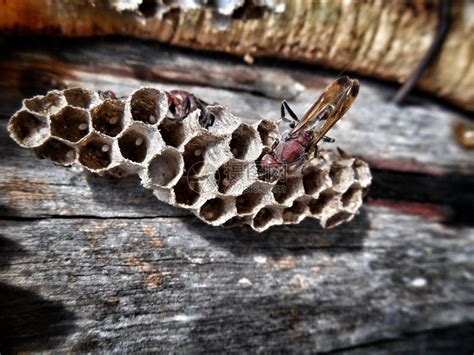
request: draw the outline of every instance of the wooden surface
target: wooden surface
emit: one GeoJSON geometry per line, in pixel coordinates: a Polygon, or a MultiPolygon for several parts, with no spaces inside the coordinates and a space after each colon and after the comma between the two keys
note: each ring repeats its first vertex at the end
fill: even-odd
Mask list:
{"type": "Polygon", "coordinates": [[[79,169],[58,167],[15,145],[6,132],[6,121],[23,97],[74,84],[126,94],[139,85],[154,83],[166,88],[185,88],[208,100],[223,103],[248,120],[278,116],[280,102],[274,97],[295,97],[300,82],[308,89],[289,102],[299,115],[334,75],[316,72],[313,68],[263,62],[251,68],[231,58],[175,50],[154,44],[116,39],[99,39],[41,43],[34,47],[35,39],[6,39],[0,60],[0,144],[3,155],[0,170],[0,352],[29,351],[88,351],[267,352],[271,351],[364,353],[369,352],[473,353],[474,345],[474,178],[474,153],[460,149],[452,138],[450,125],[461,115],[424,98],[415,97],[402,109],[385,103],[396,89],[362,79],[362,89],[355,107],[333,133],[340,147],[371,162],[374,180],[366,205],[354,221],[326,232],[309,220],[295,226],[273,228],[261,235],[245,229],[226,230],[209,227],[183,211],[160,203],[132,177],[121,180],[87,174],[79,169]]]}

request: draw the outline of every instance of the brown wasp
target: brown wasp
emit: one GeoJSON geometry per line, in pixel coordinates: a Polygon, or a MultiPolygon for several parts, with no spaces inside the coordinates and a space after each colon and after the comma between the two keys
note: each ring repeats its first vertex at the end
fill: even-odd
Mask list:
{"type": "Polygon", "coordinates": [[[260,175],[271,179],[280,177],[284,173],[287,166],[295,165],[301,162],[310,154],[317,154],[317,145],[321,140],[325,142],[333,142],[335,140],[325,135],[335,124],[346,113],[353,103],[359,91],[359,82],[344,76],[331,83],[300,120],[285,101],[282,102],[281,109],[281,118],[286,121],[289,121],[291,130],[285,134],[282,141],[276,140],[272,147],[272,151],[264,155],[260,162],[260,175]],[[287,111],[290,117],[286,117],[286,111],[287,111]]]}
{"type": "Polygon", "coordinates": [[[215,115],[207,109],[208,104],[194,95],[186,91],[180,90],[173,90],[166,93],[168,97],[169,107],[168,119],[178,122],[186,118],[189,114],[197,109],[200,109],[199,124],[206,129],[212,126],[215,120],[215,115]]]}

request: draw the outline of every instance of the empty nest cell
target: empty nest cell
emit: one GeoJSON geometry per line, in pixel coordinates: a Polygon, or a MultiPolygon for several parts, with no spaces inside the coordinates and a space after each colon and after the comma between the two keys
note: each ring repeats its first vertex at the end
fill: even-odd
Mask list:
{"type": "Polygon", "coordinates": [[[200,196],[201,188],[198,180],[185,175],[180,178],[178,182],[173,188],[176,203],[178,204],[191,206],[197,202],[200,196]]]}
{"type": "Polygon", "coordinates": [[[324,190],[326,191],[321,192],[317,199],[312,199],[308,204],[311,214],[316,215],[320,215],[326,207],[327,207],[332,204],[337,204],[338,200],[338,196],[337,195],[334,191],[330,190],[324,190]]]}
{"type": "Polygon", "coordinates": [[[60,93],[55,92],[51,92],[45,96],[33,97],[35,98],[23,100],[25,107],[32,111],[40,114],[45,115],[51,114],[57,112],[61,108],[63,100],[60,93]]]}
{"type": "Polygon", "coordinates": [[[81,145],[79,149],[79,160],[82,165],[92,170],[97,170],[107,168],[111,164],[112,160],[112,143],[110,140],[106,139],[95,134],[87,138],[81,145]]]}
{"type": "Polygon", "coordinates": [[[49,135],[49,128],[45,117],[40,117],[26,111],[20,111],[11,118],[8,125],[8,129],[11,133],[12,137],[21,145],[29,148],[39,146],[49,135]]]}
{"type": "Polygon", "coordinates": [[[182,121],[175,121],[168,118],[164,118],[158,127],[161,135],[165,143],[170,146],[175,147],[179,147],[183,142],[185,138],[184,127],[182,121]]]}
{"type": "Polygon", "coordinates": [[[321,187],[322,189],[325,184],[326,178],[326,173],[318,168],[313,166],[303,168],[303,183],[304,189],[306,194],[312,195],[320,191],[321,187]]]}
{"type": "Polygon", "coordinates": [[[238,159],[246,159],[253,155],[257,155],[261,152],[258,151],[257,135],[254,129],[245,124],[241,124],[232,134],[232,137],[230,143],[230,149],[234,157],[238,159]]]}
{"type": "Polygon", "coordinates": [[[130,104],[131,113],[133,120],[142,122],[150,124],[156,124],[159,120],[162,114],[160,107],[160,100],[163,100],[163,97],[158,90],[150,88],[142,88],[133,93],[130,104]]]}
{"type": "Polygon", "coordinates": [[[183,161],[181,156],[179,152],[172,148],[166,148],[159,154],[154,157],[151,161],[148,167],[148,176],[152,183],[152,184],[157,185],[162,187],[166,187],[172,185],[181,174],[183,169],[183,161]]]}
{"type": "Polygon", "coordinates": [[[209,200],[204,203],[199,212],[199,215],[207,221],[212,222],[218,219],[226,213],[226,209],[225,208],[226,204],[224,200],[220,197],[216,197],[209,200]]]}
{"type": "Polygon", "coordinates": [[[87,112],[81,109],[70,107],[72,106],[67,106],[57,113],[51,116],[51,133],[55,136],[71,142],[77,142],[89,133],[89,124],[87,112]]]}
{"type": "Polygon", "coordinates": [[[245,176],[250,172],[246,169],[249,169],[248,164],[240,162],[235,160],[232,160],[227,163],[223,165],[216,171],[215,175],[215,179],[217,183],[218,187],[218,191],[222,193],[226,193],[234,188],[238,184],[244,184],[245,176]]]}
{"type": "Polygon", "coordinates": [[[306,209],[307,206],[305,202],[300,200],[297,200],[293,202],[292,206],[283,210],[283,218],[284,222],[291,223],[293,223],[298,222],[301,217],[304,213],[306,209]]]}
{"type": "Polygon", "coordinates": [[[347,166],[340,165],[335,162],[333,162],[330,169],[329,176],[332,182],[333,188],[339,191],[344,191],[352,184],[354,177],[354,173],[351,167],[347,166]]]}
{"type": "Polygon", "coordinates": [[[89,108],[91,104],[93,99],[92,93],[91,91],[79,87],[75,88],[72,88],[64,90],[64,96],[66,100],[69,105],[85,109],[89,108]]]}
{"type": "Polygon", "coordinates": [[[124,103],[118,100],[107,99],[102,103],[94,108],[91,113],[93,126],[96,130],[106,135],[114,137],[118,135],[122,130],[124,126],[124,103]]]}
{"type": "Polygon", "coordinates": [[[257,130],[259,133],[261,140],[264,145],[269,147],[272,145],[275,138],[274,136],[277,131],[278,133],[278,127],[277,129],[276,123],[273,122],[268,120],[262,120],[259,125],[258,124],[257,130]]]}
{"type": "Polygon", "coordinates": [[[265,189],[260,185],[255,184],[244,190],[242,194],[236,198],[236,208],[238,214],[248,214],[253,212],[258,205],[260,205],[265,195],[268,191],[268,189],[265,189]]]}
{"type": "Polygon", "coordinates": [[[118,139],[118,143],[120,151],[123,157],[133,162],[140,163],[144,161],[147,155],[149,144],[147,137],[143,134],[135,130],[131,129],[126,132],[118,139]]]}
{"type": "Polygon", "coordinates": [[[362,198],[362,191],[360,186],[358,183],[354,183],[345,191],[341,197],[341,201],[344,208],[346,208],[350,210],[353,210],[357,208],[362,198]]]}
{"type": "Polygon", "coordinates": [[[285,179],[278,181],[273,188],[272,191],[274,197],[277,202],[283,204],[297,193],[299,189],[300,185],[300,178],[296,177],[289,177],[285,179]]]}
{"type": "Polygon", "coordinates": [[[268,225],[275,217],[276,219],[276,211],[273,209],[268,207],[264,207],[255,215],[254,219],[253,224],[256,229],[261,229],[268,225]]]}
{"type": "Polygon", "coordinates": [[[72,165],[76,158],[76,153],[75,149],[62,142],[58,140],[53,138],[49,138],[46,142],[36,149],[35,151],[38,157],[43,158],[48,158],[56,164],[66,166],[72,165]]]}
{"type": "MultiPolygon", "coordinates": [[[[206,152],[214,147],[222,140],[215,137],[209,136],[203,136],[201,135],[190,140],[186,145],[184,149],[183,156],[185,165],[185,169],[188,175],[193,176],[200,174],[205,163],[206,157],[206,152]]],[[[216,169],[220,162],[216,160],[211,161],[211,163],[216,164],[216,169]]]]}

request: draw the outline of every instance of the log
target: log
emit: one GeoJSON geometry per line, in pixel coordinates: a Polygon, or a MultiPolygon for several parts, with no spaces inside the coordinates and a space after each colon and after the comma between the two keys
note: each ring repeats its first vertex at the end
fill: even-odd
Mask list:
{"type": "MultiPolygon", "coordinates": [[[[276,57],[320,65],[339,71],[346,71],[403,83],[419,64],[434,40],[438,25],[438,16],[441,0],[389,2],[368,0],[352,1],[281,1],[165,2],[149,0],[127,2],[111,0],[84,0],[65,2],[42,0],[26,0],[22,1],[4,1],[0,3],[0,12],[5,14],[0,20],[0,29],[7,33],[26,34],[45,34],[72,37],[117,34],[155,40],[180,46],[231,53],[243,57],[251,63],[254,57],[276,57]]],[[[473,68],[474,38],[474,21],[470,0],[451,1],[452,24],[445,42],[439,54],[418,83],[418,87],[469,110],[474,111],[474,72],[473,68]]]]}
{"type": "MultiPolygon", "coordinates": [[[[262,83],[271,67],[259,64],[246,69],[247,82],[239,82],[232,63],[225,65],[211,56],[147,43],[132,43],[118,39],[51,41],[48,46],[31,47],[31,38],[3,43],[8,52],[0,60],[0,149],[3,153],[0,178],[0,352],[193,352],[339,352],[347,354],[409,352],[439,353],[469,351],[474,347],[471,335],[474,323],[473,254],[474,164],[472,153],[457,145],[449,128],[462,115],[423,97],[415,97],[408,107],[396,107],[386,103],[394,87],[362,79],[362,90],[349,116],[343,119],[332,134],[341,148],[370,161],[374,178],[365,209],[350,223],[326,232],[309,220],[291,227],[273,228],[260,236],[248,229],[217,229],[206,225],[185,212],[159,202],[133,178],[119,179],[91,175],[77,169],[58,167],[17,146],[6,134],[7,117],[17,109],[23,97],[46,92],[51,88],[78,85],[125,94],[142,85],[154,85],[168,89],[187,89],[206,99],[225,104],[250,122],[261,117],[278,118],[279,104],[275,90],[268,91],[262,83]],[[225,86],[219,85],[220,68],[228,74],[225,86]],[[187,74],[163,77],[168,72],[187,74]],[[210,79],[206,83],[200,77],[206,73],[210,79]]],[[[303,84],[307,88],[289,102],[300,115],[331,78],[331,74],[283,66],[278,68],[287,79],[288,89],[303,84]]],[[[280,87],[283,96],[296,94],[280,87]]]]}

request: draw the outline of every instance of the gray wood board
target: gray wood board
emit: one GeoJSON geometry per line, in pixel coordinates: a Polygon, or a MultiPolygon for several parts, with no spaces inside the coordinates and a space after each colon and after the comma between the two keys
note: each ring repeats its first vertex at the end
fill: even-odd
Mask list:
{"type": "Polygon", "coordinates": [[[418,217],[398,214],[386,208],[372,207],[364,210],[353,222],[330,231],[323,231],[311,220],[296,226],[280,228],[258,235],[247,230],[217,230],[193,218],[174,217],[147,219],[108,219],[55,218],[32,221],[1,221],[1,258],[2,324],[12,324],[2,330],[5,348],[12,350],[53,349],[60,352],[102,350],[128,352],[161,350],[184,352],[244,350],[253,351],[289,350],[294,351],[326,351],[400,337],[404,334],[474,322],[474,234],[472,228],[449,229],[418,217]]]}

